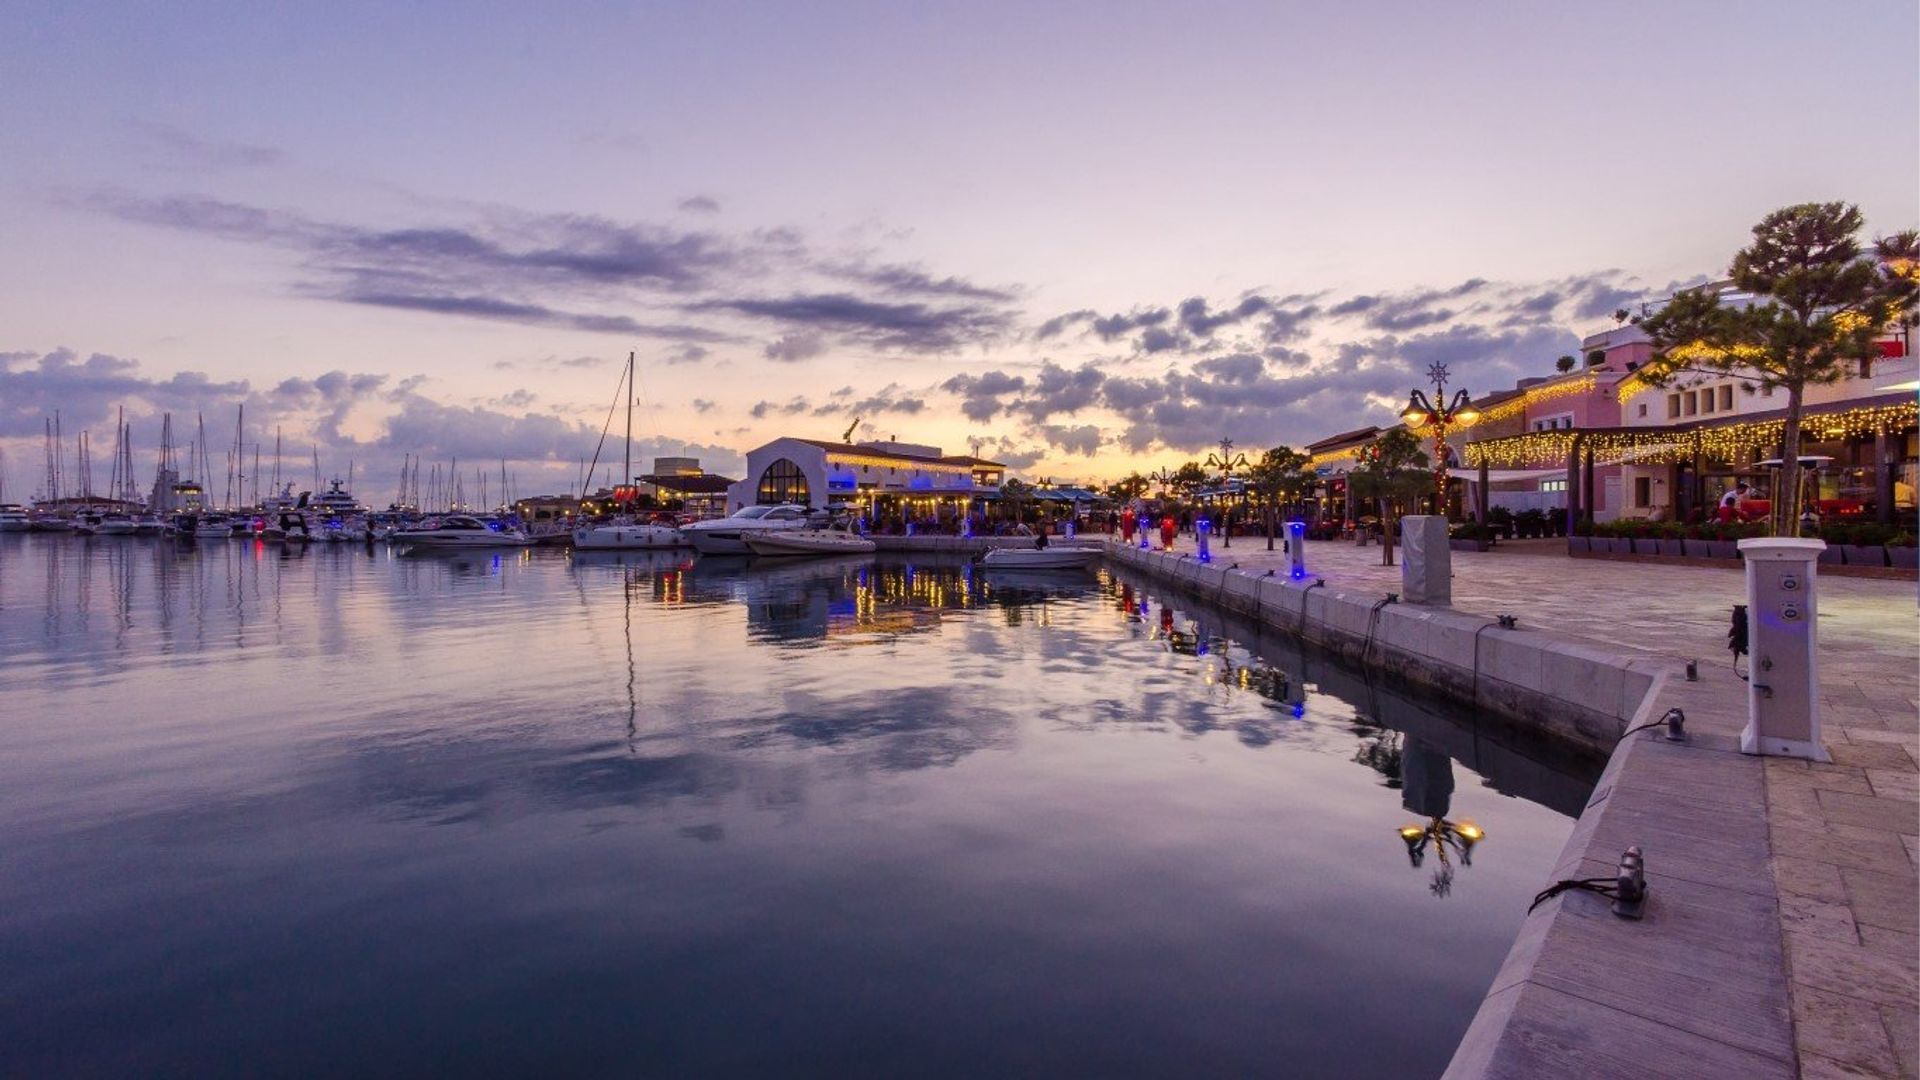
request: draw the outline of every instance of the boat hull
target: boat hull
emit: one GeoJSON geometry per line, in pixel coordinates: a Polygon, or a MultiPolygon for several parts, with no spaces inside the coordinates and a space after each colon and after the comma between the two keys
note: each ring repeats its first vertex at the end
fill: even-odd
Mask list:
{"type": "Polygon", "coordinates": [[[999,548],[987,552],[980,562],[986,569],[1028,570],[1057,569],[1078,569],[1088,567],[1101,556],[1099,548],[1050,547],[1043,549],[999,548]]]}
{"type": "Polygon", "coordinates": [[[742,539],[754,555],[765,557],[797,557],[866,554],[876,551],[876,545],[872,540],[846,533],[825,534],[801,530],[772,532],[760,535],[747,535],[742,539]]]}
{"type": "Polygon", "coordinates": [[[624,526],[605,526],[577,529],[572,532],[572,541],[575,548],[581,550],[626,550],[684,548],[692,545],[687,537],[677,529],[654,525],[628,525],[624,526]]]}
{"type": "Polygon", "coordinates": [[[534,540],[523,535],[498,533],[487,536],[467,535],[437,535],[394,533],[389,538],[393,544],[444,549],[470,549],[523,547],[532,546],[534,540]]]}

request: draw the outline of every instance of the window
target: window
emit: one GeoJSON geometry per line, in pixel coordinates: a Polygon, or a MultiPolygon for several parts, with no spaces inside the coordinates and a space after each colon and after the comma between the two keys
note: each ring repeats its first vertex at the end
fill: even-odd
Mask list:
{"type": "Polygon", "coordinates": [[[1643,418],[1647,416],[1648,411],[1648,407],[1646,403],[1640,403],[1637,407],[1637,416],[1643,418]]]}
{"type": "Polygon", "coordinates": [[[1731,411],[1733,407],[1733,397],[1734,387],[1729,384],[1719,387],[1719,402],[1721,411],[1731,411]]]}
{"type": "Polygon", "coordinates": [[[1668,418],[1678,418],[1681,414],[1680,396],[1677,394],[1668,395],[1668,418]]]}
{"type": "Polygon", "coordinates": [[[1538,490],[1542,492],[1563,492],[1567,490],[1567,481],[1563,479],[1549,479],[1540,481],[1538,490]]]}
{"type": "Polygon", "coordinates": [[[1642,476],[1634,478],[1634,505],[1639,508],[1646,508],[1651,506],[1651,477],[1642,476]]]}
{"type": "Polygon", "coordinates": [[[1700,392],[1700,411],[1705,414],[1714,412],[1715,394],[1713,388],[1708,388],[1700,392]]]}
{"type": "Polygon", "coordinates": [[[1682,395],[1683,416],[1690,416],[1697,415],[1697,392],[1689,391],[1682,395]]]}
{"type": "Polygon", "coordinates": [[[797,503],[810,503],[810,492],[804,473],[791,459],[781,458],[772,463],[762,474],[758,482],[757,501],[762,504],[797,503]]]}

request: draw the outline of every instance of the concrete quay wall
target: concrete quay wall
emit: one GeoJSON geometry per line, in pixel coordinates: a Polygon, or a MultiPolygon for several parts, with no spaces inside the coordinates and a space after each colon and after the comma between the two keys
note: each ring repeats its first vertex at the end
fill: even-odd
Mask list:
{"type": "Polygon", "coordinates": [[[1627,845],[1645,851],[1650,895],[1641,921],[1618,918],[1605,897],[1569,890],[1522,917],[1515,941],[1444,1075],[1449,1079],[1576,1077],[1790,1078],[1798,1075],[1783,933],[1783,911],[1770,857],[1765,776],[1758,760],[1739,753],[1735,736],[1742,689],[1729,678],[1687,682],[1675,660],[1615,651],[1527,627],[1525,610],[1512,630],[1491,617],[1395,603],[1269,572],[1257,575],[1179,555],[1113,545],[1109,560],[1254,620],[1553,740],[1606,756],[1606,767],[1543,887],[1557,880],[1610,877],[1627,845]],[[1669,744],[1657,730],[1622,738],[1623,733],[1677,706],[1686,709],[1691,741],[1669,744]]]}
{"type": "Polygon", "coordinates": [[[1258,576],[1180,554],[1149,551],[1117,544],[1108,547],[1109,559],[1196,594],[1222,608],[1285,631],[1357,664],[1388,669],[1401,679],[1592,752],[1611,754],[1628,723],[1637,716],[1665,665],[1606,651],[1526,627],[1524,611],[1516,628],[1505,628],[1493,617],[1385,601],[1385,594],[1343,593],[1310,576],[1298,581],[1276,573],[1258,576]]]}

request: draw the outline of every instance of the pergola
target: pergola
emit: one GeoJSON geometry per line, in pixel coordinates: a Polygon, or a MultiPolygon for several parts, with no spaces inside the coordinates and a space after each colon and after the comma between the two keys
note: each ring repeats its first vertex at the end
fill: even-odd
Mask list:
{"type": "MultiPolygon", "coordinates": [[[[1671,469],[1675,492],[1686,497],[1676,502],[1676,515],[1683,518],[1704,501],[1706,468],[1709,461],[1732,465],[1747,453],[1779,454],[1784,433],[1784,408],[1730,418],[1655,426],[1556,429],[1467,443],[1462,449],[1465,461],[1478,469],[1475,499],[1478,519],[1485,522],[1492,467],[1529,469],[1564,468],[1567,480],[1567,519],[1570,530],[1583,511],[1595,507],[1595,469],[1601,466],[1667,464],[1671,469]],[[1688,482],[1680,483],[1683,470],[1688,482]]],[[[1920,423],[1920,406],[1911,394],[1895,394],[1807,407],[1802,416],[1802,435],[1815,441],[1874,436],[1877,517],[1883,524],[1892,522],[1894,467],[1898,462],[1893,436],[1920,423]]]]}

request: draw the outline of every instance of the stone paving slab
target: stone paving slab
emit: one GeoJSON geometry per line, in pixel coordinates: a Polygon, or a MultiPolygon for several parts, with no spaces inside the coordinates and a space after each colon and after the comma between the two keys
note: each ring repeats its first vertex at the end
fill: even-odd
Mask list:
{"type": "MultiPolygon", "coordinates": [[[[1769,961],[1788,998],[1761,1009],[1760,1031],[1713,1026],[1703,1015],[1677,1021],[1638,1001],[1579,987],[1605,968],[1574,975],[1550,966],[1539,981],[1498,981],[1455,1061],[1473,1058],[1487,1076],[1819,1076],[1920,1077],[1920,863],[1920,615],[1912,582],[1824,576],[1819,580],[1823,732],[1833,764],[1715,754],[1725,768],[1640,754],[1617,794],[1637,801],[1609,811],[1594,838],[1613,845],[1658,835],[1647,855],[1678,929],[1687,894],[1709,905],[1675,940],[1687,952],[1726,925],[1753,930],[1753,897],[1772,928],[1758,965],[1716,973],[1765,985],[1769,961]],[[1793,1034],[1790,1048],[1767,1039],[1768,1022],[1793,1034]],[[1503,1032],[1499,1048],[1469,1045],[1490,1030],[1503,1032]],[[1611,1031],[1592,1030],[1598,1016],[1611,1031]]],[[[1485,616],[1513,613],[1522,624],[1646,655],[1649,667],[1674,673],[1685,660],[1699,661],[1699,682],[1670,677],[1658,688],[1653,715],[1679,705],[1694,732],[1728,739],[1744,725],[1745,691],[1725,650],[1730,607],[1745,600],[1741,567],[1675,566],[1569,558],[1561,541],[1506,543],[1488,552],[1454,552],[1453,610],[1485,616]]],[[[1308,545],[1307,567],[1333,591],[1382,595],[1400,590],[1399,569],[1380,565],[1380,548],[1330,542],[1308,545]]],[[[1214,565],[1262,574],[1285,567],[1285,556],[1256,538],[1241,538],[1229,549],[1213,543],[1214,565]]],[[[1660,993],[1687,994],[1693,972],[1658,973],[1657,967],[1639,974],[1668,979],[1660,993]]],[[[1514,951],[1527,952],[1535,921],[1530,919],[1514,951]]],[[[1191,538],[1181,538],[1175,550],[1193,554],[1191,538]]]]}

